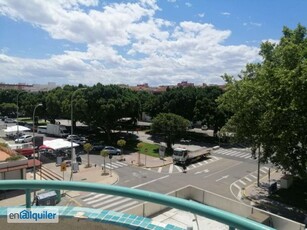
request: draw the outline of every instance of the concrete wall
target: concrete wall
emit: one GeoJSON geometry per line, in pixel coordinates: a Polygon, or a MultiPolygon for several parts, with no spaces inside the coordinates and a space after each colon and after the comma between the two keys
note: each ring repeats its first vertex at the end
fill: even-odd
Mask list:
{"type": "MultiPolygon", "coordinates": [[[[252,216],[258,216],[258,214],[263,217],[267,217],[269,224],[273,227],[279,230],[305,230],[304,225],[299,223],[282,217],[262,210],[228,198],[224,197],[208,191],[203,190],[199,188],[192,186],[188,186],[180,189],[167,194],[167,195],[174,196],[179,198],[195,200],[196,201],[207,205],[213,207],[236,214],[243,217],[252,219],[252,216]]],[[[130,209],[123,211],[126,213],[147,217],[155,216],[162,212],[167,210],[169,207],[157,204],[146,202],[130,209]]]]}

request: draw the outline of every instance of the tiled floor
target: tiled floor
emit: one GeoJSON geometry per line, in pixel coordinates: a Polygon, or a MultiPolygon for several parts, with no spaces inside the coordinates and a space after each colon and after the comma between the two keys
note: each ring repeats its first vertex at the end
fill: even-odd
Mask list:
{"type": "Polygon", "coordinates": [[[229,228],[228,226],[210,219],[203,217],[194,215],[194,214],[175,209],[171,209],[171,210],[165,212],[153,218],[152,219],[153,223],[160,223],[169,224],[185,229],[190,229],[188,228],[195,230],[212,229],[217,230],[228,230],[229,228]]]}

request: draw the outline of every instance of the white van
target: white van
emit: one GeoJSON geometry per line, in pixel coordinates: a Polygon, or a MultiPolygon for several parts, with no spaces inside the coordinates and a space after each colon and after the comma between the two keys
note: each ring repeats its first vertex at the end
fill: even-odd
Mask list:
{"type": "Polygon", "coordinates": [[[41,133],[44,134],[48,131],[45,130],[47,130],[47,126],[38,126],[37,129],[37,133],[41,133]]]}

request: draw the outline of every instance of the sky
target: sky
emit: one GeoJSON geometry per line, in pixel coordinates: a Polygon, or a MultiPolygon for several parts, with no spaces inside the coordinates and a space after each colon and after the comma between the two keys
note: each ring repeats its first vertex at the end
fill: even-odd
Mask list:
{"type": "Polygon", "coordinates": [[[268,41],[278,43],[284,26],[294,29],[300,23],[307,27],[307,0],[155,0],[111,0],[107,1],[93,0],[0,0],[0,82],[12,84],[20,83],[33,84],[45,84],[52,81],[59,85],[69,84],[74,85],[83,84],[91,86],[98,83],[105,84],[123,84],[134,85],[147,83],[151,86],[172,85],[182,81],[188,81],[196,85],[207,84],[224,84],[221,77],[224,73],[236,75],[249,63],[261,62],[262,58],[258,55],[261,42],[268,41]]]}

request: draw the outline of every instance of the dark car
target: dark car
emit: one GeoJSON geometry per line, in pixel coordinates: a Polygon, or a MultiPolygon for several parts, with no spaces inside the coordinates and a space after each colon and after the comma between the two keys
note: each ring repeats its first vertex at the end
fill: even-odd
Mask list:
{"type": "Polygon", "coordinates": [[[100,144],[93,144],[92,147],[93,145],[92,150],[95,151],[100,151],[104,149],[106,147],[104,145],[100,144]]]}

